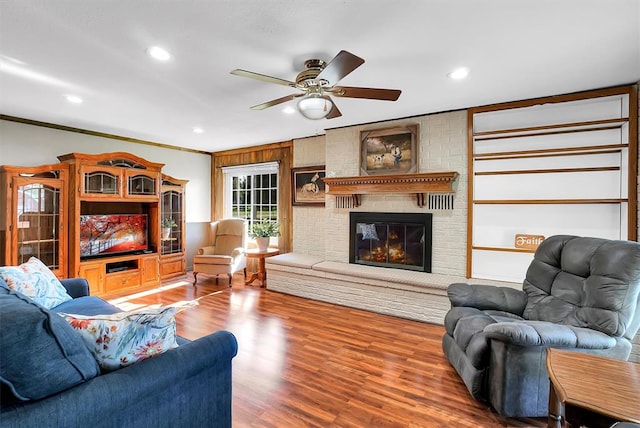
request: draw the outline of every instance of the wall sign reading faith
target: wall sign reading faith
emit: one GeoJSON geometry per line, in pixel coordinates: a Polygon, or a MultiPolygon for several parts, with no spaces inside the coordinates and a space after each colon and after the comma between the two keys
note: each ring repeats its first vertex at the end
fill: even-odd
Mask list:
{"type": "Polygon", "coordinates": [[[534,250],[544,241],[545,237],[541,235],[517,234],[515,236],[515,247],[522,249],[529,249],[534,250]]]}

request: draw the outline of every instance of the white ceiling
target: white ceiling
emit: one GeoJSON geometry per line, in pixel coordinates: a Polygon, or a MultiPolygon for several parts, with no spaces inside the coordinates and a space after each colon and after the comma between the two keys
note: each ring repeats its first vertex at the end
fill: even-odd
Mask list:
{"type": "Polygon", "coordinates": [[[7,115],[211,152],[321,134],[327,129],[494,103],[640,82],[640,0],[629,0],[235,0],[0,0],[0,114],[7,115]],[[307,58],[331,59],[342,49],[366,59],[365,63],[341,81],[340,85],[402,89],[398,102],[333,98],[344,116],[335,119],[315,121],[282,113],[283,107],[296,101],[255,112],[248,107],[297,92],[291,88],[228,74],[232,69],[240,68],[293,81],[307,58]],[[147,46],[159,45],[172,52],[173,60],[162,64],[145,55],[147,46]],[[447,73],[459,65],[468,67],[472,73],[463,81],[448,80],[447,73]],[[80,106],[66,102],[64,94],[76,94],[85,100],[80,106]],[[205,133],[193,134],[193,126],[203,127],[205,133]]]}

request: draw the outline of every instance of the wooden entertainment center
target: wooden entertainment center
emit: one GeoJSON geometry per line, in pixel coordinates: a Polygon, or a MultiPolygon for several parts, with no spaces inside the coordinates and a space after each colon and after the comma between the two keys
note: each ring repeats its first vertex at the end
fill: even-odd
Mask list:
{"type": "Polygon", "coordinates": [[[88,279],[92,295],[106,296],[146,289],[159,285],[162,279],[186,274],[185,248],[184,192],[187,182],[162,174],[163,164],[151,162],[128,153],[116,152],[103,154],[72,153],[58,156],[59,164],[36,167],[0,167],[1,197],[7,201],[7,208],[0,216],[0,262],[4,265],[17,265],[26,261],[32,256],[38,257],[54,271],[58,277],[83,277],[88,279]],[[91,216],[131,216],[143,219],[145,236],[140,238],[139,251],[87,253],[86,231],[81,235],[81,218],[91,216]],[[163,219],[172,225],[166,232],[162,232],[163,219]]]}

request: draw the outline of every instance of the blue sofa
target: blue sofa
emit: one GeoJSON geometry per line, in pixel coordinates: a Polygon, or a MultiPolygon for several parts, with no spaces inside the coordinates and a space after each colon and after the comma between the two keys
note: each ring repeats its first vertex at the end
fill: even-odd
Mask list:
{"type": "Polygon", "coordinates": [[[81,278],[61,280],[72,299],[50,310],[45,309],[20,294],[9,290],[5,282],[0,279],[0,362],[3,371],[0,380],[0,427],[126,427],[231,427],[232,379],[231,372],[232,360],[237,353],[237,341],[229,331],[219,331],[193,341],[178,338],[179,347],[157,356],[118,370],[102,374],[94,361],[87,360],[84,349],[68,347],[63,349],[61,343],[67,340],[73,343],[79,335],[55,311],[85,315],[109,314],[121,311],[100,298],[89,295],[88,282],[81,278]],[[16,366],[27,374],[21,379],[16,379],[16,366]],[[10,371],[14,379],[7,378],[10,371]],[[24,355],[35,357],[33,361],[24,355]],[[25,394],[37,398],[25,398],[25,394]]]}

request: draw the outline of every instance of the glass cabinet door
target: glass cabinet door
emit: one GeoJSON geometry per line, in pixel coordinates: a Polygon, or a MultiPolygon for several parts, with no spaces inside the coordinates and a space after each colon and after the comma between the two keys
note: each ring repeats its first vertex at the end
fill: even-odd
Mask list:
{"type": "Polygon", "coordinates": [[[88,173],[85,176],[84,188],[86,193],[109,194],[118,194],[119,186],[119,178],[117,175],[113,175],[107,172],[98,171],[94,172],[88,173]]]}
{"type": "Polygon", "coordinates": [[[122,193],[122,177],[120,168],[104,166],[80,166],[80,173],[81,180],[80,187],[80,197],[105,198],[119,197],[122,193]]]}
{"type": "Polygon", "coordinates": [[[159,177],[157,173],[149,172],[138,169],[125,169],[126,185],[126,190],[125,197],[132,197],[138,199],[145,199],[146,198],[157,199],[159,185],[160,183],[159,177]]]}
{"type": "Polygon", "coordinates": [[[156,195],[156,181],[152,178],[141,174],[129,177],[128,178],[128,195],[156,195]]]}
{"type": "Polygon", "coordinates": [[[162,217],[161,222],[162,230],[162,255],[170,254],[181,253],[183,246],[183,238],[182,234],[183,228],[181,227],[183,220],[182,203],[183,193],[171,190],[162,192],[162,217]]]}
{"type": "Polygon", "coordinates": [[[186,258],[185,249],[187,238],[186,234],[185,215],[185,190],[188,181],[174,178],[163,174],[161,182],[160,213],[161,240],[160,250],[161,254],[160,261],[160,275],[163,280],[174,277],[186,275],[186,258]]]}
{"type": "Polygon", "coordinates": [[[63,262],[64,244],[63,234],[61,229],[64,222],[63,213],[62,182],[54,180],[41,180],[19,177],[14,180],[15,198],[15,215],[13,225],[13,235],[16,252],[13,263],[20,264],[26,262],[31,256],[36,257],[57,274],[64,274],[63,262]]]}

